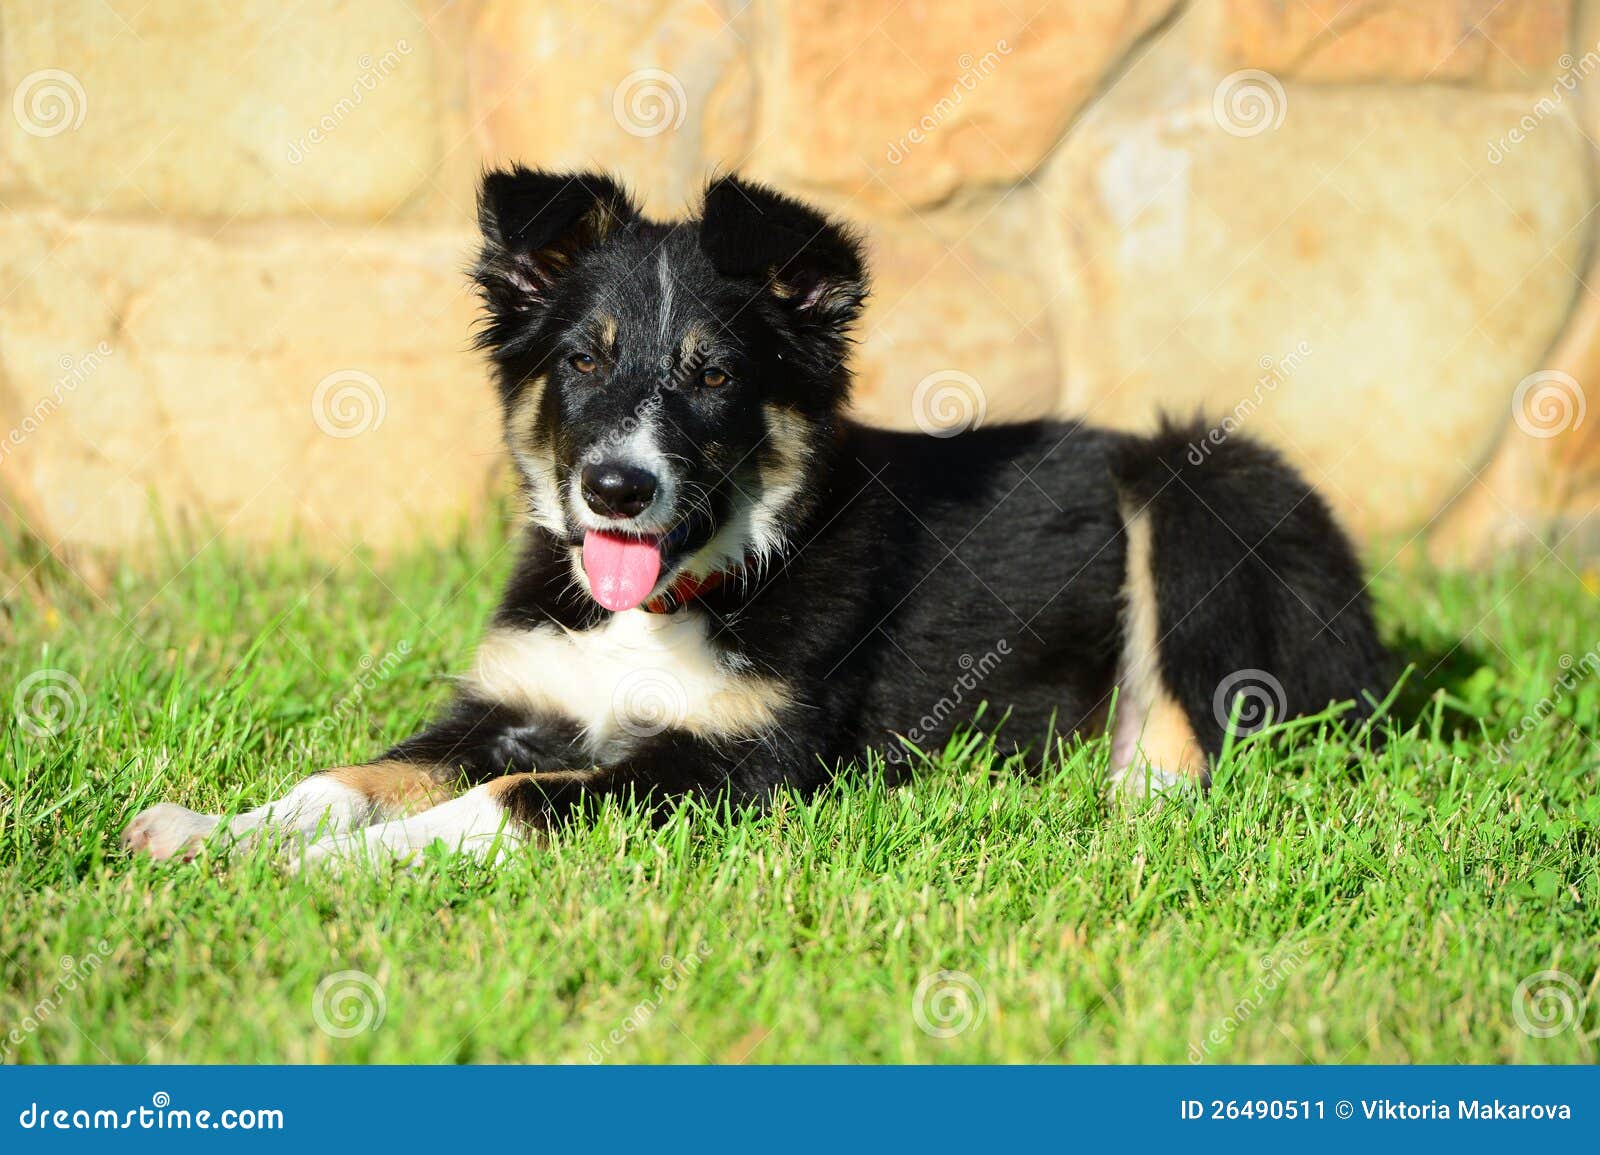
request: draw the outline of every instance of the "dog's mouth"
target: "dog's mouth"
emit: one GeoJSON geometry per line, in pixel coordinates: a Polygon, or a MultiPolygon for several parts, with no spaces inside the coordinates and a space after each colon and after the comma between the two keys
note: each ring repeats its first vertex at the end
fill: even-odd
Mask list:
{"type": "Polygon", "coordinates": [[[607,530],[589,530],[584,533],[581,550],[581,563],[588,580],[592,596],[604,608],[615,613],[636,608],[647,600],[656,587],[663,570],[688,537],[688,524],[681,524],[665,535],[644,535],[619,533],[607,530]]]}

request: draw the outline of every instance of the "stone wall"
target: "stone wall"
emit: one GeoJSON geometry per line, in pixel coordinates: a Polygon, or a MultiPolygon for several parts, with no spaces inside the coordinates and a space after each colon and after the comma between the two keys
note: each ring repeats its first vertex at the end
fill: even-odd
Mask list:
{"type": "Polygon", "coordinates": [[[248,540],[299,530],[334,549],[415,539],[481,506],[496,485],[497,437],[485,373],[468,345],[474,307],[465,285],[475,174],[492,160],[614,168],[661,214],[691,206],[709,173],[733,167],[820,202],[867,230],[877,282],[859,344],[861,413],[908,429],[1058,412],[1144,429],[1162,412],[1208,415],[1220,437],[1239,429],[1274,440],[1319,480],[1350,525],[1374,539],[1412,539],[1459,558],[1577,526],[1593,508],[1599,462],[1583,389],[1600,377],[1600,306],[1592,294],[1600,0],[1430,0],[1402,6],[1357,0],[1007,0],[666,0],[636,4],[469,2],[236,3],[0,2],[0,494],[7,511],[53,545],[122,545],[150,537],[159,521],[197,521],[248,540]]]}

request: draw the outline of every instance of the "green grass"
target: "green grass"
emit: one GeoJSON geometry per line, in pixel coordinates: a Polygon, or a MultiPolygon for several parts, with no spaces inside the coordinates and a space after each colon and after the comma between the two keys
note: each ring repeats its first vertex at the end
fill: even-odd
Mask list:
{"type": "MultiPolygon", "coordinates": [[[[485,536],[383,562],[354,555],[333,568],[293,552],[210,548],[114,573],[97,591],[13,542],[0,635],[4,767],[0,787],[0,1047],[4,1061],[683,1061],[1248,1062],[1595,1061],[1600,1010],[1597,747],[1600,683],[1582,664],[1600,638],[1597,598],[1560,561],[1473,577],[1384,572],[1376,587],[1388,636],[1417,669],[1395,707],[1395,738],[1352,772],[1347,747],[1313,724],[1290,743],[1250,740],[1228,754],[1209,797],[1128,811],[1103,797],[1104,744],[1066,750],[1043,779],[1022,778],[972,742],[898,793],[861,779],[758,818],[686,809],[657,831],[635,813],[614,813],[492,869],[431,854],[411,873],[285,877],[262,852],[174,867],[126,859],[116,837],[135,812],[164,798],[206,811],[244,808],[275,796],[310,770],[367,755],[416,726],[447,697],[510,561],[503,539],[485,536]],[[1546,969],[1570,975],[1581,1014],[1549,1038],[1525,1033],[1514,1016],[1519,981],[1546,969]],[[59,734],[31,734],[11,712],[17,686],[38,669],[66,670],[82,688],[59,734]],[[349,970],[383,1001],[382,1022],[345,1038],[317,1026],[318,983],[349,970]],[[1497,761],[1488,753],[1543,698],[1552,709],[1497,761]],[[966,1026],[947,1038],[918,1026],[919,983],[927,1025],[966,1026]]],[[[358,1000],[333,998],[330,1016],[358,1015],[358,1000]]]]}

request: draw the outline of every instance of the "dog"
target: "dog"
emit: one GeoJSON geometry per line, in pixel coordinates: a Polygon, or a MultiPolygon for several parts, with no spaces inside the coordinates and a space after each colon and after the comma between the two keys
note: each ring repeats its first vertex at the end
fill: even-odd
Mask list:
{"type": "Polygon", "coordinates": [[[320,771],[272,803],[226,821],[164,803],[138,815],[124,844],[157,858],[191,857],[207,842],[291,835],[309,862],[363,855],[394,859],[435,842],[484,857],[527,842],[612,800],[662,812],[678,799],[711,797],[759,807],[781,789],[812,792],[848,766],[868,764],[898,782],[988,703],[994,740],[1036,766],[1057,740],[1108,734],[1112,786],[1137,794],[1186,782],[1199,788],[1246,712],[1281,721],[1347,702],[1346,722],[1367,719],[1389,675],[1356,555],[1322,499],[1270,449],[1234,435],[1192,460],[1203,427],[1169,423],[1148,437],[1047,421],[977,427],[949,437],[873,429],[849,419],[851,332],[869,288],[861,240],[847,226],[770,188],[729,175],[710,182],[698,217],[666,224],[647,218],[614,179],[595,173],[560,174],[517,167],[487,172],[479,196],[482,249],[472,273],[485,308],[479,342],[493,364],[508,449],[527,508],[520,558],[471,668],[443,716],[369,763],[320,771]]]}

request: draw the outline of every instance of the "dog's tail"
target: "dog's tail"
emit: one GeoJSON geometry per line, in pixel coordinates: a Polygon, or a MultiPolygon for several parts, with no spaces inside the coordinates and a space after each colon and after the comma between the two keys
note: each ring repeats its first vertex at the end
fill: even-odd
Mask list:
{"type": "Polygon", "coordinates": [[[1321,497],[1272,450],[1240,436],[1222,436],[1200,423],[1164,423],[1155,435],[1125,439],[1112,461],[1129,542],[1124,666],[1145,669],[1140,684],[1180,710],[1209,763],[1221,750],[1227,735],[1251,732],[1267,722],[1319,712],[1335,702],[1355,701],[1344,724],[1360,723],[1390,684],[1389,661],[1375,629],[1363,574],[1354,550],[1321,497]]]}

